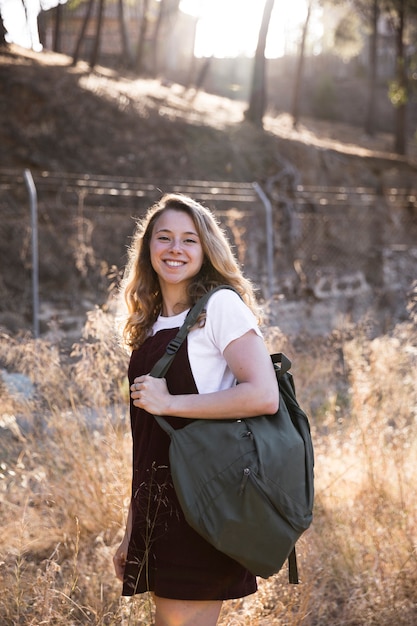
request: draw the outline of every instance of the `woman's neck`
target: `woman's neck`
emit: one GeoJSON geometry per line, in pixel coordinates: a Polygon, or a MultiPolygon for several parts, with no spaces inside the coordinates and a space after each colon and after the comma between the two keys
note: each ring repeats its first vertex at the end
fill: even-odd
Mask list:
{"type": "Polygon", "coordinates": [[[190,307],[189,300],[187,294],[183,290],[173,289],[163,289],[162,294],[161,315],[165,317],[169,317],[177,315],[186,310],[190,307]]]}

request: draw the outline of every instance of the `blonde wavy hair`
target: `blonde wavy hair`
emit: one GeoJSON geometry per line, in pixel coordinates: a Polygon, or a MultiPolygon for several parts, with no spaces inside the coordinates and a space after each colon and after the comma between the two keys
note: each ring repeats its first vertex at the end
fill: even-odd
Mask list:
{"type": "Polygon", "coordinates": [[[178,194],[166,194],[150,208],[143,219],[137,221],[136,227],[128,253],[128,261],[122,286],[122,292],[127,310],[127,317],[122,330],[122,338],[126,348],[137,349],[145,341],[161,310],[162,298],[158,277],[151,264],[150,255],[150,243],[154,226],[159,217],[167,210],[181,211],[190,216],[193,221],[201,242],[204,258],[201,269],[191,282],[188,288],[189,307],[193,305],[200,296],[219,285],[226,284],[234,287],[251,310],[259,317],[259,311],[251,282],[243,276],[225,234],[211,211],[189,197],[178,194]]]}

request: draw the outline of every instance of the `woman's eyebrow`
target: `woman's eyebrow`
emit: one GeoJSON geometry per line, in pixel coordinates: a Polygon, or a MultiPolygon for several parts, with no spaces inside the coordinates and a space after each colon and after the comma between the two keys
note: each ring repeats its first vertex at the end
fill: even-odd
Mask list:
{"type": "MultiPolygon", "coordinates": [[[[161,228],[156,230],[156,233],[166,232],[167,233],[172,233],[173,231],[167,228],[161,228]]],[[[197,232],[193,231],[184,231],[184,232],[180,234],[185,235],[192,235],[198,237],[198,236],[197,232]]]]}

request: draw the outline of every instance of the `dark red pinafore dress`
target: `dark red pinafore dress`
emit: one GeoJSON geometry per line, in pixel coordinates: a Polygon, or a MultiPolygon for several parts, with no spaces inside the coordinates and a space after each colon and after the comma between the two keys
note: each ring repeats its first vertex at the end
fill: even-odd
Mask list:
{"type": "MultiPolygon", "coordinates": [[[[151,590],[158,596],[172,599],[193,600],[222,600],[243,597],[257,590],[256,578],[238,563],[214,548],[190,527],[184,518],[173,487],[169,466],[169,437],[161,428],[151,414],[131,404],[131,423],[133,443],[132,509],[133,523],[125,570],[122,595],[129,596],[151,590]]],[[[129,379],[131,385],[135,377],[148,373],[164,352],[167,344],[175,336],[178,329],[163,329],[147,339],[139,350],[132,351],[129,368],[129,379]]],[[[198,393],[191,370],[185,340],[166,375],[169,392],[173,394],[198,393]]],[[[175,429],[185,426],[190,420],[174,417],[167,417],[175,429]]]]}

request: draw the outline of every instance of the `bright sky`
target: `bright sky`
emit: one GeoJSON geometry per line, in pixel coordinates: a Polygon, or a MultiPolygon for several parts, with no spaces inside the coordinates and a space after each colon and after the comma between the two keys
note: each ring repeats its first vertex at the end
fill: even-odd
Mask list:
{"type": "MultiPolygon", "coordinates": [[[[234,57],[240,54],[252,56],[255,51],[265,2],[261,0],[181,0],[181,9],[185,12],[190,13],[199,17],[196,40],[196,56],[203,56],[234,57]]],[[[281,56],[286,52],[292,52],[297,49],[300,41],[301,29],[307,14],[307,0],[276,0],[269,27],[266,53],[266,57],[276,57],[281,56]]],[[[320,35],[320,25],[313,12],[309,30],[320,35]]]]}
{"type": "MultiPolygon", "coordinates": [[[[181,10],[199,17],[196,36],[196,56],[234,57],[241,55],[252,56],[255,51],[265,2],[261,0],[181,0],[181,10]]],[[[297,50],[300,42],[301,30],[307,11],[307,0],[276,0],[269,29],[266,52],[266,57],[277,57],[297,50]]],[[[25,0],[29,18],[29,29],[27,29],[22,0],[0,0],[0,7],[7,29],[12,36],[13,41],[23,46],[40,50],[42,47],[39,42],[37,27],[37,18],[40,8],[47,9],[67,0],[25,0]]],[[[316,14],[313,13],[309,30],[319,36],[322,28],[316,14]]]]}

